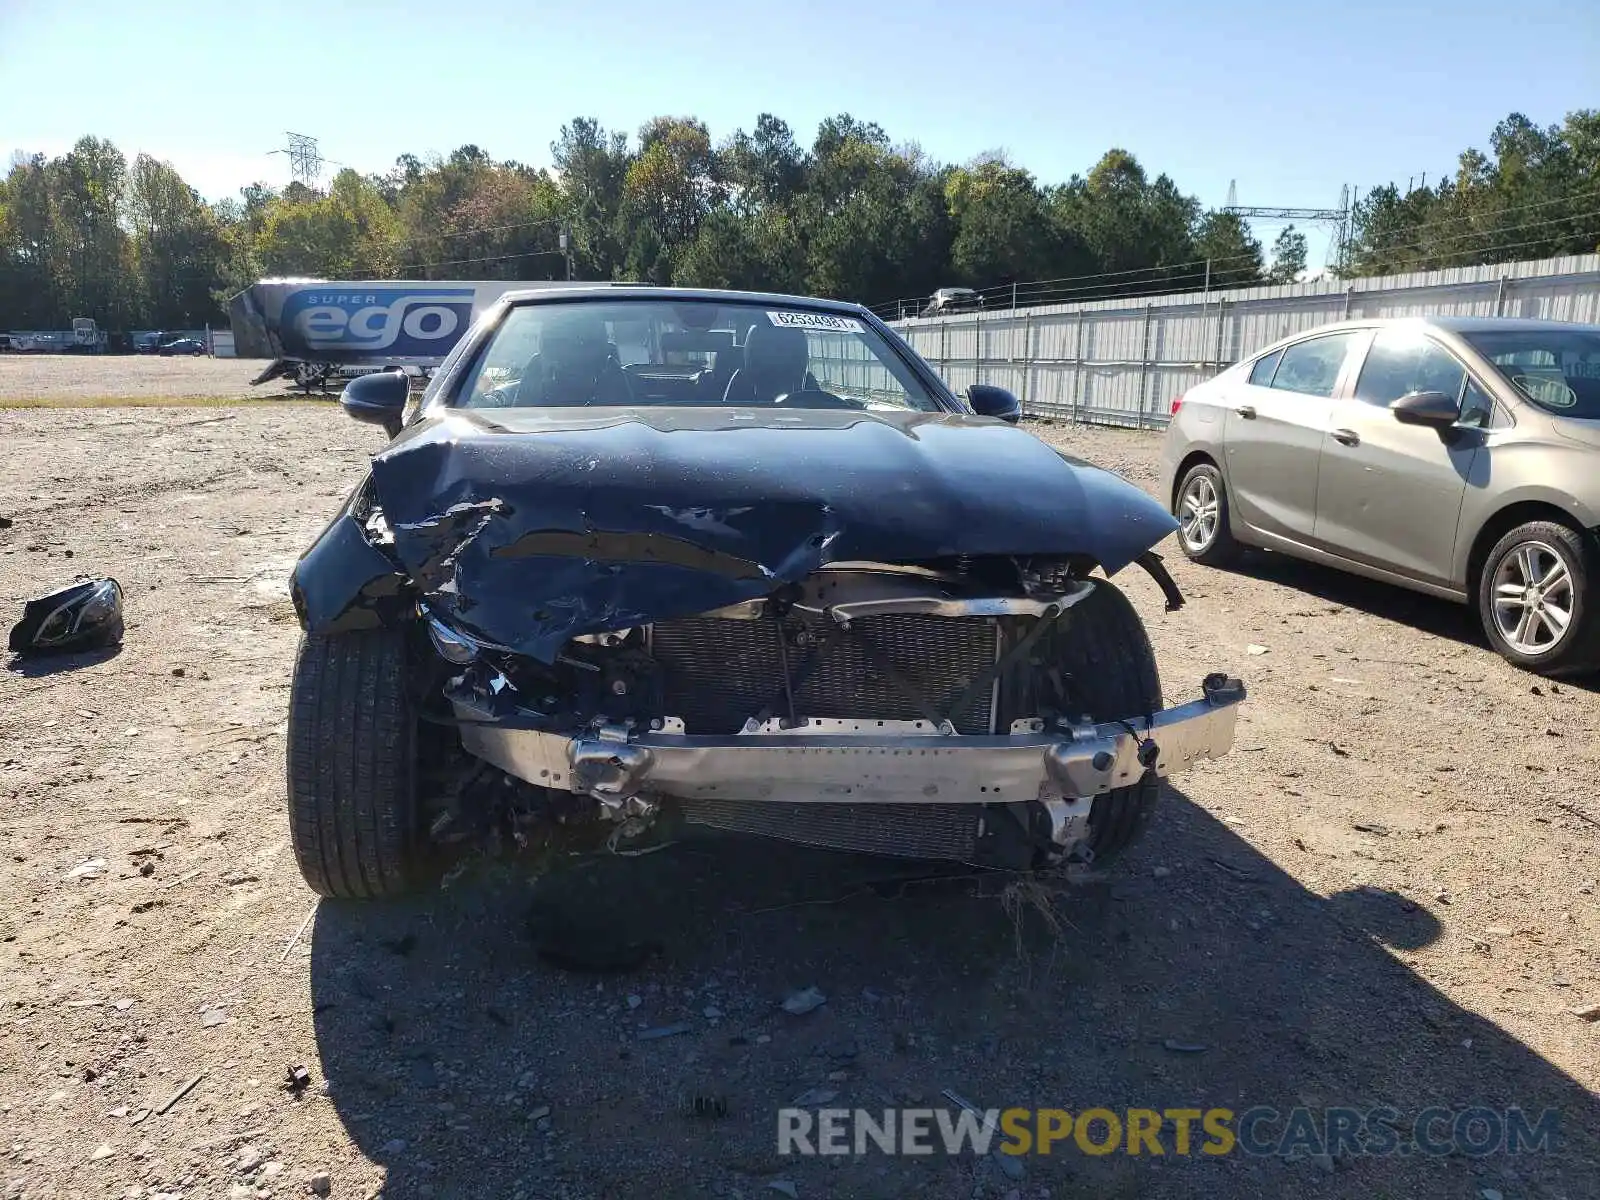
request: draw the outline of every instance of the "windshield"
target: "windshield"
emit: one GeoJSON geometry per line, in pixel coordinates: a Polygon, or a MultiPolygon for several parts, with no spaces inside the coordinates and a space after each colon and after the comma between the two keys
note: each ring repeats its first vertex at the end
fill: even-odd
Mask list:
{"type": "Polygon", "coordinates": [[[856,317],[758,304],[678,299],[670,300],[582,300],[529,303],[509,310],[458,393],[457,407],[750,406],[940,411],[941,406],[877,331],[856,317]]]}
{"type": "Polygon", "coordinates": [[[1554,415],[1582,419],[1600,419],[1600,332],[1582,329],[1529,329],[1463,333],[1463,338],[1485,357],[1526,399],[1554,415]]]}

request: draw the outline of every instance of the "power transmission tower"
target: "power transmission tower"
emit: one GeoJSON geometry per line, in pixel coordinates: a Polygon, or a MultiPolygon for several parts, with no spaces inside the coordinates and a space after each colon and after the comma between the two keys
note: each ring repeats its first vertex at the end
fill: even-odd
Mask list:
{"type": "Polygon", "coordinates": [[[1222,211],[1242,218],[1275,221],[1304,222],[1308,224],[1334,224],[1335,233],[1331,250],[1335,261],[1332,265],[1342,271],[1345,265],[1352,231],[1351,226],[1353,208],[1348,184],[1342,187],[1339,208],[1323,208],[1280,206],[1242,206],[1237,203],[1236,181],[1230,181],[1226,203],[1222,211]]]}
{"type": "Polygon", "coordinates": [[[295,179],[308,187],[314,186],[320,177],[323,165],[332,161],[324,159],[320,154],[317,139],[311,136],[290,132],[286,134],[288,145],[284,148],[269,153],[283,153],[289,156],[291,171],[295,179]]]}

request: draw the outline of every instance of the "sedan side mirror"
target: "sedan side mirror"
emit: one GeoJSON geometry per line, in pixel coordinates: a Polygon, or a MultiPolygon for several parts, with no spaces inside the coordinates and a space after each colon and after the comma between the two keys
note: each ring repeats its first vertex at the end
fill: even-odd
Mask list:
{"type": "Polygon", "coordinates": [[[1021,406],[1015,395],[1005,389],[990,385],[974,384],[966,390],[966,400],[977,415],[996,418],[1014,424],[1018,423],[1022,414],[1021,406]]]}
{"type": "Polygon", "coordinates": [[[404,409],[409,399],[410,381],[404,372],[396,370],[363,375],[351,380],[342,391],[340,401],[344,411],[356,420],[381,426],[391,438],[397,436],[402,429],[404,409]]]}
{"type": "Polygon", "coordinates": [[[1425,426],[1441,429],[1455,425],[1461,416],[1457,401],[1440,391],[1422,391],[1407,394],[1393,401],[1389,406],[1397,421],[1403,424],[1425,426]]]}

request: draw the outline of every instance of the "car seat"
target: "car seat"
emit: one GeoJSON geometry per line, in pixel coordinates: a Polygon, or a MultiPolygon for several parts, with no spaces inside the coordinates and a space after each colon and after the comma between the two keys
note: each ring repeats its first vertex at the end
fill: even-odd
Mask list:
{"type": "Polygon", "coordinates": [[[805,330],[758,323],[749,329],[744,346],[743,362],[729,380],[722,399],[728,403],[770,403],[779,396],[816,386],[808,371],[809,347],[805,330]]]}

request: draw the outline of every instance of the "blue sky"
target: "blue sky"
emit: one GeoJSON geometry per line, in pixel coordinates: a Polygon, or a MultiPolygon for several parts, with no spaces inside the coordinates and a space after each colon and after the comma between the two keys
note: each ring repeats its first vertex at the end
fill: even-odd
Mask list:
{"type": "MultiPolygon", "coordinates": [[[[699,115],[718,139],[767,110],[785,118],[807,143],[821,117],[847,110],[949,162],[1000,147],[1046,182],[1086,171],[1109,146],[1122,146],[1209,205],[1221,205],[1234,178],[1241,203],[1334,206],[1342,189],[1450,170],[1463,147],[1485,145],[1493,124],[1514,109],[1545,125],[1600,101],[1600,4],[1575,0],[1305,3],[1196,3],[1191,0],[940,0],[887,4],[824,0],[673,4],[657,0],[324,0],[320,3],[217,4],[162,0],[0,0],[0,156],[16,150],[59,152],[88,132],[169,160],[210,199],[233,194],[249,181],[286,182],[286,156],[269,154],[288,129],[317,136],[325,157],[364,171],[385,170],[400,153],[444,152],[471,141],[497,156],[543,165],[560,125],[581,114],[630,132],[656,113],[699,115]]],[[[1256,229],[1269,244],[1277,227],[1256,229]]]]}

